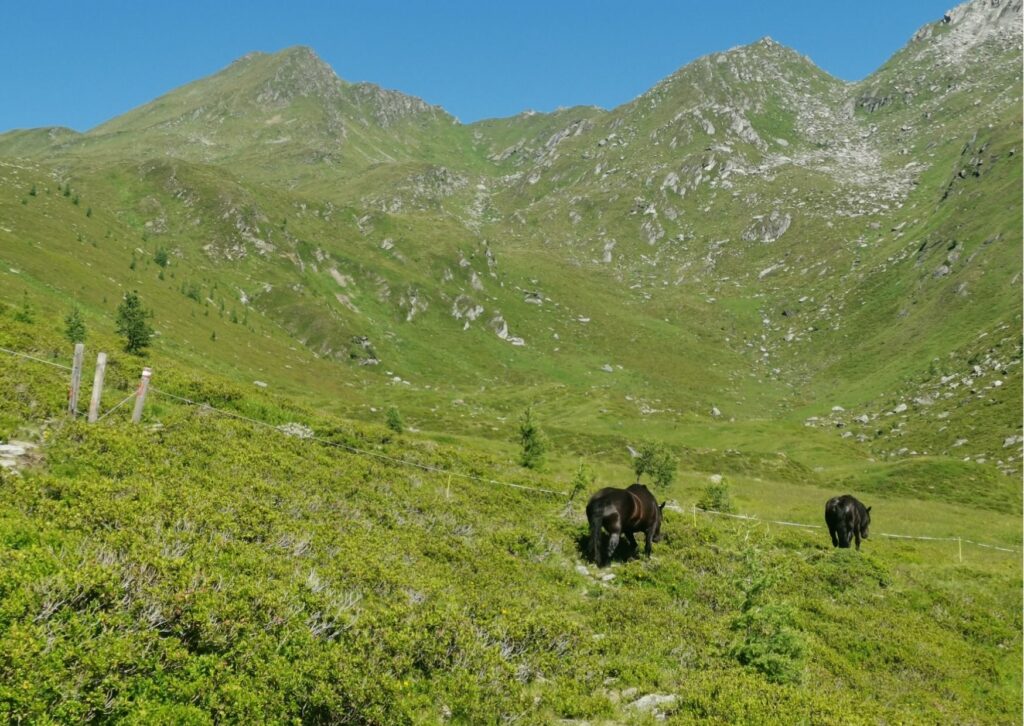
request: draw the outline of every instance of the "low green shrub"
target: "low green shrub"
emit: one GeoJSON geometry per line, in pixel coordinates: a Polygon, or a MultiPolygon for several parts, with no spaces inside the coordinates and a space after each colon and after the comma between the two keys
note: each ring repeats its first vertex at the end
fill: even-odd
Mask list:
{"type": "Polygon", "coordinates": [[[731,513],[735,512],[735,508],[732,502],[729,484],[724,478],[718,481],[713,481],[704,488],[702,495],[697,504],[698,507],[705,510],[731,513]]]}
{"type": "Polygon", "coordinates": [[[763,673],[768,680],[775,683],[796,683],[802,678],[806,648],[803,638],[796,626],[793,608],[786,604],[770,604],[753,606],[739,615],[732,623],[732,629],[738,633],[738,637],[731,647],[730,652],[739,662],[763,673]]]}

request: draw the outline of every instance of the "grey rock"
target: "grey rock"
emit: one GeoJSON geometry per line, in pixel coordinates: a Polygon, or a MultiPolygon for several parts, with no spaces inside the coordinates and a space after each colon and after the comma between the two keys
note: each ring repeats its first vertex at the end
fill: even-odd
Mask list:
{"type": "Polygon", "coordinates": [[[302,439],[309,439],[313,437],[314,433],[312,429],[302,424],[294,422],[290,422],[290,423],[279,425],[277,429],[286,435],[302,439]]]}
{"type": "Polygon", "coordinates": [[[669,694],[648,694],[630,703],[628,707],[642,711],[651,712],[661,707],[674,705],[677,700],[677,696],[669,694]]]}

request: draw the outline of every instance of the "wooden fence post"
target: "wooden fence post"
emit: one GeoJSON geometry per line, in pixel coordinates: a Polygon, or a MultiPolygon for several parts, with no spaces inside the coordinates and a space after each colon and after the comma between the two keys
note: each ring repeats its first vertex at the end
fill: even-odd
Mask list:
{"type": "Polygon", "coordinates": [[[958,558],[960,563],[964,562],[963,561],[962,554],[962,539],[963,538],[959,537],[957,538],[958,544],[958,558]]]}
{"type": "Polygon", "coordinates": [[[132,423],[136,425],[140,421],[149,384],[152,373],[150,367],[145,367],[142,372],[141,378],[138,389],[136,393],[136,397],[135,404],[132,416],[132,423]]]}
{"type": "Polygon", "coordinates": [[[97,357],[95,373],[88,415],[88,422],[93,423],[97,421],[102,392],[107,356],[105,352],[100,352],[97,357]]]}
{"type": "Polygon", "coordinates": [[[82,371],[84,355],[84,343],[79,342],[75,344],[71,380],[71,385],[69,395],[68,412],[73,416],[77,415],[77,408],[80,389],[82,371]]]}

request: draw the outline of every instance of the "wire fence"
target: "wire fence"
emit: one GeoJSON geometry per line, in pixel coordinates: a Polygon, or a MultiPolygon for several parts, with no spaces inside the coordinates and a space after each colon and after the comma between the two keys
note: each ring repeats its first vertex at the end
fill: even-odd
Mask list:
{"type": "MultiPolygon", "coordinates": [[[[2,352],[31,361],[44,364],[66,372],[71,372],[73,368],[54,361],[48,360],[10,349],[0,346],[0,352],[2,352]]],[[[125,403],[136,397],[138,390],[133,390],[130,394],[105,412],[97,417],[96,422],[101,421],[111,414],[125,403]]]]}
{"type": "MultiPolygon", "coordinates": [[[[942,537],[875,532],[875,535],[891,539],[948,542],[956,542],[1004,552],[1019,553],[1021,549],[1004,547],[991,544],[982,543],[958,536],[942,537]]],[[[807,529],[825,529],[822,525],[799,523],[781,520],[774,520],[766,519],[753,515],[745,515],[704,509],[694,505],[689,509],[695,514],[702,514],[783,526],[807,529]]],[[[686,509],[677,506],[672,509],[685,513],[686,509]]]]}
{"type": "MultiPolygon", "coordinates": [[[[370,457],[398,465],[449,476],[449,483],[452,477],[488,484],[541,493],[571,499],[571,493],[484,477],[400,458],[369,450],[310,434],[302,436],[301,440],[313,441],[358,455],[370,457]]],[[[150,390],[159,395],[189,406],[196,406],[215,413],[273,431],[278,434],[295,438],[294,434],[276,425],[235,412],[217,408],[208,403],[191,399],[151,386],[150,390]]],[[[699,514],[809,530],[825,529],[822,525],[767,519],[754,515],[746,515],[700,508],[695,504],[689,508],[695,518],[699,514]]],[[[965,544],[991,550],[1019,554],[1020,549],[979,542],[961,537],[940,537],[879,532],[875,535],[891,539],[942,542],[957,542],[959,547],[965,544]]],[[[19,357],[71,372],[71,367],[6,348],[0,346],[0,351],[19,357]]],[[[137,395],[138,391],[133,391],[96,420],[101,421],[137,395]]],[[[678,505],[670,504],[665,508],[681,512],[688,511],[678,505]]]]}
{"type": "MultiPolygon", "coordinates": [[[[395,464],[474,481],[481,483],[498,485],[523,490],[534,491],[556,496],[569,497],[566,492],[531,486],[483,477],[399,458],[361,448],[313,435],[300,437],[301,438],[342,449],[354,454],[368,456],[395,464]]],[[[151,386],[153,392],[192,406],[199,406],[219,414],[272,430],[281,435],[291,436],[293,435],[275,425],[236,413],[214,407],[207,403],[195,401],[151,386]]]]}
{"type": "Polygon", "coordinates": [[[135,398],[138,392],[134,391],[131,393],[104,413],[97,418],[97,422],[101,421],[111,414],[125,403],[135,398]]]}
{"type": "Polygon", "coordinates": [[[17,351],[9,349],[4,347],[0,347],[0,351],[19,357],[67,371],[72,371],[71,367],[52,361],[40,358],[17,351]]]}

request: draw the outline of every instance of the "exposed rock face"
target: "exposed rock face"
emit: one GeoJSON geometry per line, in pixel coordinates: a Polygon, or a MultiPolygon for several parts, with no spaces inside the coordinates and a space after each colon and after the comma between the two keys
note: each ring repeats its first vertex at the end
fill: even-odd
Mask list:
{"type": "MultiPolygon", "coordinates": [[[[930,33],[929,36],[934,36],[934,44],[939,57],[949,62],[959,62],[977,46],[991,39],[996,39],[1012,42],[1013,37],[1019,34],[1022,20],[1022,0],[976,0],[972,2],[965,2],[944,14],[941,24],[951,26],[951,32],[944,34],[930,33]]],[[[914,40],[921,40],[916,35],[914,40]]]]}
{"type": "Polygon", "coordinates": [[[553,135],[545,144],[545,148],[552,148],[557,145],[570,136],[577,136],[593,127],[593,123],[585,119],[572,122],[569,126],[553,135]]]}
{"type": "Polygon", "coordinates": [[[490,320],[490,326],[499,338],[508,342],[515,346],[524,346],[525,342],[522,338],[510,335],[508,325],[503,316],[499,315],[490,320]]]}
{"type": "Polygon", "coordinates": [[[447,115],[440,107],[433,106],[418,98],[395,91],[385,89],[370,83],[357,83],[352,87],[355,97],[365,105],[374,120],[381,126],[386,128],[420,114],[432,113],[447,115]]]}
{"type": "Polygon", "coordinates": [[[342,90],[345,85],[330,66],[322,60],[309,47],[294,47],[278,54],[281,59],[273,76],[257,89],[255,100],[260,106],[279,107],[286,106],[297,98],[312,97],[338,102],[343,98],[342,90]]]}
{"type": "Polygon", "coordinates": [[[454,319],[459,320],[465,320],[463,329],[469,329],[471,323],[483,314],[485,310],[483,306],[476,303],[473,299],[466,295],[459,295],[452,304],[451,314],[454,319]]]}
{"type": "Polygon", "coordinates": [[[469,178],[440,165],[435,165],[422,172],[409,175],[394,184],[388,193],[362,197],[363,205],[391,214],[397,214],[407,211],[423,211],[438,208],[442,201],[464,189],[469,185],[469,178]]]}
{"type": "Polygon", "coordinates": [[[789,214],[785,214],[776,209],[769,214],[756,216],[753,222],[742,235],[743,239],[747,241],[758,241],[764,243],[770,243],[776,241],[789,229],[792,219],[789,214]]]}
{"type": "Polygon", "coordinates": [[[399,304],[406,312],[405,322],[412,322],[415,317],[428,309],[428,303],[416,287],[411,287],[400,297],[399,304]]]}
{"type": "Polygon", "coordinates": [[[354,336],[350,342],[350,350],[349,355],[351,359],[357,361],[360,366],[377,365],[381,362],[368,336],[354,336]]]}

